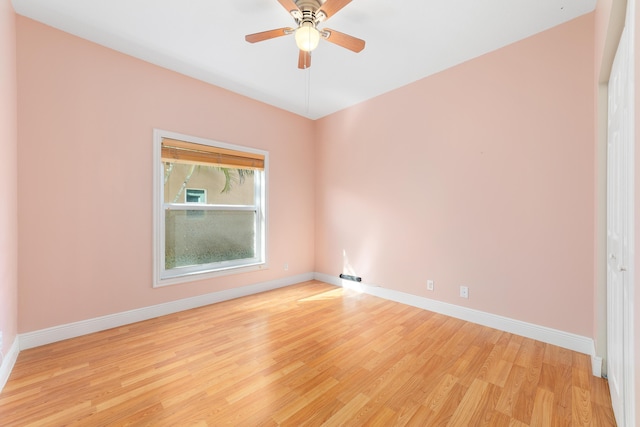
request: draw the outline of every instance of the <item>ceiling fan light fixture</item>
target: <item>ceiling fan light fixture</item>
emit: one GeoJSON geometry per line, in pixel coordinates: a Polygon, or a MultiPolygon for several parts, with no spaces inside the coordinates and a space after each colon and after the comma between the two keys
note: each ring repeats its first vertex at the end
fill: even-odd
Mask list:
{"type": "Polygon", "coordinates": [[[297,45],[300,50],[308,52],[312,51],[318,46],[320,38],[320,33],[312,22],[302,22],[295,32],[295,40],[297,45]]]}
{"type": "Polygon", "coordinates": [[[245,40],[250,43],[254,43],[279,37],[293,34],[299,51],[298,56],[298,69],[309,69],[311,62],[311,52],[318,47],[321,37],[333,44],[357,53],[363,50],[365,46],[365,41],[343,33],[325,28],[319,30],[317,26],[334,15],[353,0],[276,0],[284,7],[294,20],[296,25],[295,29],[288,27],[274,29],[246,35],[245,40]]]}

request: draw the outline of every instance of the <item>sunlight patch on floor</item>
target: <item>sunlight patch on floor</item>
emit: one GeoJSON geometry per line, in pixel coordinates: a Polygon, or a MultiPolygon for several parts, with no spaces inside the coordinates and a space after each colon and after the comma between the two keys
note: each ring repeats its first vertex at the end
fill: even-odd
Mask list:
{"type": "Polygon", "coordinates": [[[343,286],[322,293],[298,300],[298,302],[303,302],[322,301],[331,300],[339,298],[360,297],[363,293],[363,291],[360,284],[349,282],[351,281],[343,281],[343,286]]]}
{"type": "Polygon", "coordinates": [[[310,297],[304,298],[299,300],[299,302],[306,302],[315,301],[330,300],[338,298],[341,298],[345,296],[345,290],[341,288],[336,288],[336,289],[329,291],[324,292],[310,297]]]}

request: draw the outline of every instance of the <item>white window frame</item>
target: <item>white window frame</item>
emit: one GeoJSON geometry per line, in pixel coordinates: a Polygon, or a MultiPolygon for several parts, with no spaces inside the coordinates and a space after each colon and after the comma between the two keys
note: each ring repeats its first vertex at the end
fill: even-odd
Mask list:
{"type": "Polygon", "coordinates": [[[230,144],[212,140],[154,128],[153,137],[153,222],[154,226],[153,239],[153,287],[158,287],[222,276],[260,270],[268,267],[267,258],[267,210],[268,152],[263,150],[230,144]],[[164,203],[164,169],[161,157],[162,142],[163,138],[167,138],[239,151],[264,155],[264,171],[255,175],[255,205],[216,205],[193,203],[164,203]],[[190,210],[248,210],[256,212],[256,255],[253,259],[234,260],[209,264],[177,268],[169,270],[165,270],[165,209],[183,207],[188,204],[190,210]]]}

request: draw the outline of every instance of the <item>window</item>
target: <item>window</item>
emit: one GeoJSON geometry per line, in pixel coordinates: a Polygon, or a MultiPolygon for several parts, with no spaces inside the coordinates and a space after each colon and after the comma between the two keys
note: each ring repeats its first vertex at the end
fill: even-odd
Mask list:
{"type": "Polygon", "coordinates": [[[154,130],[154,228],[154,286],[160,286],[219,275],[261,269],[266,263],[266,214],[265,207],[268,152],[159,130],[154,130]]]}

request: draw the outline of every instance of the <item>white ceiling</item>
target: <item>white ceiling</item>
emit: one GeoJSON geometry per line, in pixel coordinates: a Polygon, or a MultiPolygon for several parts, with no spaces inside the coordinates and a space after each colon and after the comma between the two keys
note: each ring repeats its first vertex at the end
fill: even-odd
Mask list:
{"type": "Polygon", "coordinates": [[[12,0],[17,13],[116,50],[312,119],[316,119],[402,86],[595,10],[595,0],[354,0],[319,28],[328,27],[366,40],[366,48],[357,54],[325,41],[312,53],[312,67],[307,70],[297,69],[298,51],[292,35],[253,44],[244,41],[245,34],[294,25],[293,19],[276,0],[12,0]]]}

